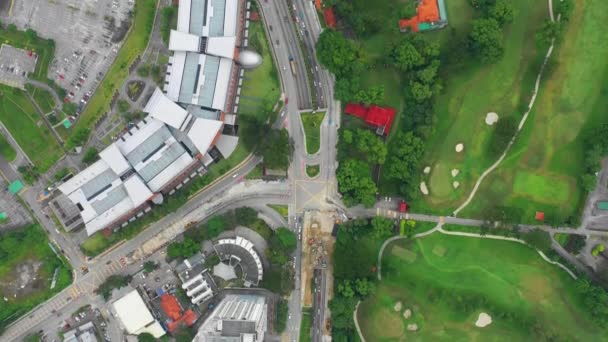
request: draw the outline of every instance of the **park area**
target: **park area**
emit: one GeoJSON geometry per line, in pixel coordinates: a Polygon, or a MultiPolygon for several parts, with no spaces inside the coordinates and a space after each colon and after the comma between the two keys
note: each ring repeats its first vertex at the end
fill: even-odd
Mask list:
{"type": "Polygon", "coordinates": [[[590,316],[580,289],[582,283],[573,279],[563,270],[546,262],[532,248],[513,242],[453,236],[436,233],[423,238],[397,241],[387,246],[382,259],[382,278],[374,294],[361,303],[357,315],[365,339],[371,341],[392,341],[409,340],[432,341],[484,341],[511,340],[517,341],[568,340],[591,340],[606,333],[605,329],[600,328],[590,316]]]}
{"type": "MultiPolygon", "coordinates": [[[[503,40],[504,54],[500,60],[491,64],[479,63],[473,60],[460,63],[444,64],[442,73],[446,75],[444,90],[436,99],[436,118],[432,133],[426,143],[426,153],[420,165],[421,182],[425,183],[429,193],[416,206],[436,211],[440,208],[447,213],[449,209],[455,209],[466,197],[483,171],[496,161],[504,148],[504,144],[493,149],[493,137],[507,122],[512,126],[521,119],[527,107],[536,75],[540,69],[540,63],[546,51],[545,47],[539,48],[534,37],[548,17],[547,2],[511,1],[515,15],[512,22],[506,28],[503,40]]],[[[451,30],[458,32],[469,29],[472,10],[466,0],[447,1],[450,18],[450,29],[431,33],[430,38],[439,41],[444,49],[450,47],[451,30]]],[[[515,132],[507,129],[506,134],[510,136],[515,132]]]]}
{"type": "Polygon", "coordinates": [[[40,171],[44,172],[56,162],[63,154],[61,148],[27,96],[25,92],[19,89],[0,85],[0,120],[9,131],[20,146],[40,171]]]}
{"type": "MultiPolygon", "coordinates": [[[[535,211],[544,211],[546,219],[557,222],[575,222],[580,213],[586,193],[581,176],[589,171],[585,170],[586,154],[591,149],[586,140],[597,141],[602,137],[592,131],[608,122],[605,112],[608,100],[604,94],[608,85],[608,68],[605,61],[608,57],[608,46],[601,32],[604,24],[608,19],[608,2],[594,0],[576,3],[561,43],[555,51],[540,90],[535,106],[518,139],[500,167],[483,182],[476,197],[464,215],[481,215],[487,208],[488,203],[510,209],[525,221],[533,221],[535,211]]],[[[595,173],[599,166],[599,156],[595,161],[595,173]]]]}
{"type": "Polygon", "coordinates": [[[72,282],[72,275],[67,262],[55,255],[45,234],[39,226],[33,225],[0,234],[0,297],[4,298],[0,307],[0,331],[13,321],[40,303],[67,287],[72,282]]]}

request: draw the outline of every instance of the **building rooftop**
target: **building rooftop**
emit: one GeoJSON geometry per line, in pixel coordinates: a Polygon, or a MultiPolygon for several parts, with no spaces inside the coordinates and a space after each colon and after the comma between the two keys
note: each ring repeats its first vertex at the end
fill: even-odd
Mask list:
{"type": "Polygon", "coordinates": [[[140,294],[135,289],[112,304],[117,316],[129,334],[137,335],[146,332],[151,334],[155,337],[158,338],[164,335],[165,333],[159,323],[155,320],[140,294]]]}

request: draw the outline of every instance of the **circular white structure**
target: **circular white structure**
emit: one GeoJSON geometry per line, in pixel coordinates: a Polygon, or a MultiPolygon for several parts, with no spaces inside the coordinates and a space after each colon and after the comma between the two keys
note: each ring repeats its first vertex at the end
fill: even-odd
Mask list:
{"type": "Polygon", "coordinates": [[[497,113],[493,112],[489,112],[486,116],[485,121],[486,124],[491,126],[492,125],[498,121],[499,117],[497,113]]]}
{"type": "Polygon", "coordinates": [[[261,65],[262,61],[263,61],[261,56],[257,53],[253,51],[249,50],[244,50],[239,53],[237,61],[243,68],[247,69],[251,69],[261,65]]]}
{"type": "Polygon", "coordinates": [[[431,167],[430,166],[426,166],[423,171],[425,175],[426,174],[429,174],[431,170],[431,167]]]}
{"type": "Polygon", "coordinates": [[[455,151],[459,153],[463,151],[464,149],[464,144],[460,143],[455,146],[455,151]]]}

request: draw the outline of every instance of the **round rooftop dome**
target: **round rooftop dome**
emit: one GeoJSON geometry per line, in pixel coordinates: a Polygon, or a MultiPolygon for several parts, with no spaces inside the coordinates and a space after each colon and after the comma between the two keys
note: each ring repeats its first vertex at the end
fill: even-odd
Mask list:
{"type": "Polygon", "coordinates": [[[258,66],[262,63],[262,57],[257,53],[253,51],[249,50],[244,50],[239,53],[238,58],[238,62],[243,68],[248,69],[254,68],[258,66]]]}

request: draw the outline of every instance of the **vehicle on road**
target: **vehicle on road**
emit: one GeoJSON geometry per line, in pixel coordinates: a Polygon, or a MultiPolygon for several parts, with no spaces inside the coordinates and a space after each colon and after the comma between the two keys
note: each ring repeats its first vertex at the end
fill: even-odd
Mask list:
{"type": "Polygon", "coordinates": [[[289,60],[292,73],[295,78],[297,75],[296,67],[296,63],[293,57],[291,56],[289,56],[289,60]]]}

